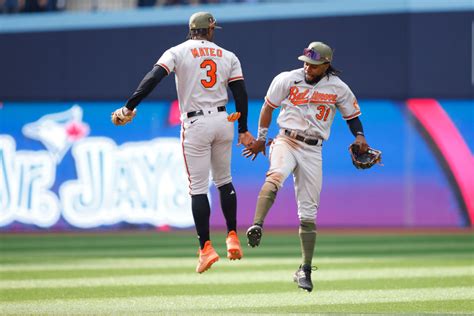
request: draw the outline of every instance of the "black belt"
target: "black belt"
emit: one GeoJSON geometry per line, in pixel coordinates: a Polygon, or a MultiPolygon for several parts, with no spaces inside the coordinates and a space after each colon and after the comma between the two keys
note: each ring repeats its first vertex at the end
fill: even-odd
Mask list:
{"type": "Polygon", "coordinates": [[[295,139],[299,141],[303,142],[309,145],[318,145],[322,146],[323,141],[322,139],[308,138],[297,133],[293,131],[285,129],[284,132],[285,135],[295,139]]]}
{"type": "MultiPolygon", "coordinates": [[[[207,111],[205,110],[199,110],[197,111],[189,112],[186,114],[188,119],[192,117],[204,115],[204,111],[207,111]]],[[[217,106],[217,111],[220,112],[226,111],[226,107],[224,106],[219,106],[218,108],[217,106]]],[[[208,111],[210,115],[211,112],[212,111],[208,111]]]]}

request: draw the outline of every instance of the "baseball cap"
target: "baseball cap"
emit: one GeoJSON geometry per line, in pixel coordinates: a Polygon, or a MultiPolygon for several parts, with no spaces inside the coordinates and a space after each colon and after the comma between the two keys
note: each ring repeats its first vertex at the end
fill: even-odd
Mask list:
{"type": "Polygon", "coordinates": [[[329,46],[322,42],[313,42],[308,45],[308,47],[303,50],[303,55],[299,56],[298,59],[307,63],[315,65],[319,65],[324,63],[331,62],[333,57],[333,51],[329,46]]]}
{"type": "Polygon", "coordinates": [[[201,29],[207,29],[211,27],[213,27],[217,29],[221,29],[222,28],[216,25],[216,20],[211,13],[207,12],[197,12],[192,15],[189,20],[189,28],[190,30],[201,29]]]}

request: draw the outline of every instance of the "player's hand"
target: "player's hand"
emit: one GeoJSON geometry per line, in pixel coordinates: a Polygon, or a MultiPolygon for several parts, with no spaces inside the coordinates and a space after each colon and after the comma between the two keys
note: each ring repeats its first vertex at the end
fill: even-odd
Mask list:
{"type": "Polygon", "coordinates": [[[247,131],[248,132],[240,133],[239,132],[238,141],[237,145],[241,145],[242,144],[246,147],[247,147],[255,140],[251,133],[247,131]]]}
{"type": "Polygon", "coordinates": [[[358,148],[358,153],[361,154],[366,153],[369,147],[364,136],[362,135],[357,135],[356,140],[355,138],[354,145],[356,145],[358,148]]]}
{"type": "Polygon", "coordinates": [[[114,125],[119,126],[124,125],[131,121],[132,121],[136,114],[136,109],[132,110],[130,110],[124,106],[112,112],[111,116],[111,120],[114,125]]]}
{"type": "Polygon", "coordinates": [[[248,146],[242,151],[242,155],[246,158],[252,157],[252,161],[256,159],[257,156],[261,151],[265,157],[266,153],[265,140],[255,140],[248,146]]]}

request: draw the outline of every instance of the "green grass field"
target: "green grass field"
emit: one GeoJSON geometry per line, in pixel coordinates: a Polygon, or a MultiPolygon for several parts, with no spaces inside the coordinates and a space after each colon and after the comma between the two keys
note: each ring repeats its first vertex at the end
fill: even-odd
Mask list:
{"type": "MultiPolygon", "coordinates": [[[[266,232],[259,248],[244,248],[244,260],[230,263],[225,256],[224,234],[213,233],[213,242],[221,258],[209,271],[201,275],[194,272],[197,259],[197,240],[191,232],[154,233],[56,234],[32,235],[0,234],[0,315],[6,315],[63,315],[86,314],[102,315],[185,314],[238,314],[255,313],[262,314],[309,313],[474,313],[474,239],[471,231],[460,233],[394,234],[319,232],[314,264],[319,267],[313,274],[314,290],[311,294],[298,289],[291,279],[300,262],[299,239],[296,232],[266,232]]],[[[240,232],[241,241],[246,241],[240,232]]]]}

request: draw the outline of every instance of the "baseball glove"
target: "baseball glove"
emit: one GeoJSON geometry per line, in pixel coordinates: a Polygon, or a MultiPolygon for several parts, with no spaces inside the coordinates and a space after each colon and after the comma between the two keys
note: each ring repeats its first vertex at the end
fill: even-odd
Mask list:
{"type": "Polygon", "coordinates": [[[124,125],[131,121],[132,121],[136,114],[136,108],[132,111],[124,107],[122,107],[112,112],[111,116],[111,120],[113,124],[119,126],[124,125]]]}
{"type": "Polygon", "coordinates": [[[353,164],[357,169],[367,169],[371,167],[376,164],[381,164],[382,155],[381,151],[369,147],[367,152],[359,154],[359,144],[352,144],[349,146],[349,150],[353,164]]]}

